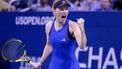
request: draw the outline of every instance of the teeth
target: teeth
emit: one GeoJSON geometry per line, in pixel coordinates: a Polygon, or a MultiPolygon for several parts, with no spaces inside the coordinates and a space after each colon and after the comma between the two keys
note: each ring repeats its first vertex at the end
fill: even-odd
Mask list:
{"type": "Polygon", "coordinates": [[[62,18],[65,18],[67,16],[62,16],[62,18]]]}

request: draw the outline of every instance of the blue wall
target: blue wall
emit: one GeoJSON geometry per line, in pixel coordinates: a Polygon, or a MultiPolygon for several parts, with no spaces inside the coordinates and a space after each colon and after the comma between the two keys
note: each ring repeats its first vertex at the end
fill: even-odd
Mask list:
{"type": "MultiPolygon", "coordinates": [[[[68,18],[74,21],[76,21],[76,19],[81,17],[85,19],[85,24],[86,34],[88,39],[87,48],[83,51],[79,50],[79,48],[76,49],[76,55],[77,57],[81,68],[105,68],[110,69],[108,68],[114,69],[118,69],[122,68],[122,27],[122,12],[70,12],[68,18]]],[[[48,12],[36,13],[29,12],[31,13],[12,13],[6,12],[4,13],[0,13],[0,48],[2,47],[2,43],[6,40],[10,38],[18,38],[22,40],[26,45],[27,49],[27,53],[31,60],[35,61],[35,62],[39,60],[39,58],[42,54],[45,44],[46,39],[45,32],[45,25],[48,20],[53,20],[52,13],[48,12]]],[[[31,67],[29,64],[25,63],[8,63],[8,64],[10,67],[10,69],[25,69],[29,68],[30,69],[31,67]]],[[[47,69],[50,61],[50,56],[45,62],[42,67],[42,69],[47,69]]],[[[1,65],[6,65],[5,64],[5,61],[3,60],[0,61],[1,65]]],[[[5,66],[1,66],[3,67],[5,66]]]]}

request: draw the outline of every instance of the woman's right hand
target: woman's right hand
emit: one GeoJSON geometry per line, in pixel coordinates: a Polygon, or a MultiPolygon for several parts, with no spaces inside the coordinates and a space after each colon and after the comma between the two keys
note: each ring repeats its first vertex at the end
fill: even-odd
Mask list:
{"type": "Polygon", "coordinates": [[[38,62],[39,63],[35,63],[31,61],[28,63],[31,64],[32,67],[36,69],[41,69],[41,67],[42,63],[38,62]]]}
{"type": "Polygon", "coordinates": [[[34,68],[38,69],[42,69],[41,68],[42,63],[41,62],[37,62],[39,63],[36,63],[36,67],[34,68]]]}

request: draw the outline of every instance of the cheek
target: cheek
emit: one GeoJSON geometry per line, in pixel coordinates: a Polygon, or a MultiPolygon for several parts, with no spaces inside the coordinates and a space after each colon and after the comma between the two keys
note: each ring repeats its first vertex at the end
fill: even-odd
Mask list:
{"type": "Polygon", "coordinates": [[[61,17],[61,13],[57,12],[56,11],[55,16],[59,19],[61,17]]]}
{"type": "Polygon", "coordinates": [[[67,16],[69,12],[67,10],[66,14],[67,16]]]}
{"type": "Polygon", "coordinates": [[[57,16],[60,17],[61,15],[60,11],[59,13],[58,11],[57,16]]]}
{"type": "Polygon", "coordinates": [[[55,12],[55,16],[58,16],[60,14],[57,12],[55,12]]]}
{"type": "Polygon", "coordinates": [[[66,9],[65,14],[68,14],[69,12],[69,10],[67,10],[66,9]]]}
{"type": "Polygon", "coordinates": [[[56,15],[61,16],[64,14],[62,12],[57,12],[59,13],[56,15]]]}

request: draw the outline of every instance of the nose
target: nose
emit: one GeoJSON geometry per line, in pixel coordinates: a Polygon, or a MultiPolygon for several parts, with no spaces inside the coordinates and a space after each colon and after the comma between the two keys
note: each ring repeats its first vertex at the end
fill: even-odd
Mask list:
{"type": "Polygon", "coordinates": [[[63,10],[62,13],[66,15],[67,11],[65,10],[63,10]]]}
{"type": "Polygon", "coordinates": [[[67,11],[65,9],[61,11],[65,13],[67,11]]]}

